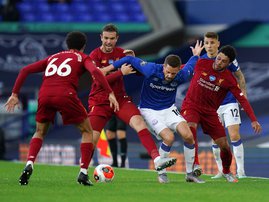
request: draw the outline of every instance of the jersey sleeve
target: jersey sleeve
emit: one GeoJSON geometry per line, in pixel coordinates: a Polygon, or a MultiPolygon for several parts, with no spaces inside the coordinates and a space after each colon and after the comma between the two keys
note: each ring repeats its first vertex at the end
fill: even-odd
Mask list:
{"type": "Polygon", "coordinates": [[[94,64],[90,58],[87,58],[84,62],[85,68],[90,72],[93,79],[94,80],[96,80],[99,85],[100,85],[109,93],[113,92],[112,91],[111,87],[109,86],[108,82],[103,74],[94,64]]]}
{"type": "Polygon", "coordinates": [[[41,60],[26,66],[21,69],[17,78],[14,85],[12,92],[18,94],[25,80],[29,74],[41,72],[45,71],[47,66],[47,58],[42,60],[41,60]]]}
{"type": "Polygon", "coordinates": [[[251,106],[249,102],[244,95],[238,85],[234,78],[230,80],[229,81],[230,85],[229,89],[235,97],[239,103],[240,103],[244,110],[245,111],[252,122],[255,121],[257,121],[257,119],[251,106]]]}
{"type": "Polygon", "coordinates": [[[110,84],[116,82],[114,81],[118,81],[119,78],[123,76],[122,72],[118,70],[118,71],[110,73],[110,74],[106,76],[106,78],[109,83],[110,84]]]}
{"type": "Polygon", "coordinates": [[[235,59],[228,67],[228,68],[231,72],[235,72],[239,70],[240,68],[240,67],[237,60],[235,59]]]}
{"type": "Polygon", "coordinates": [[[193,75],[194,68],[199,58],[199,56],[192,56],[180,71],[179,73],[184,81],[189,81],[190,79],[193,75]]]}
{"type": "Polygon", "coordinates": [[[97,67],[101,67],[102,66],[98,57],[97,51],[92,51],[89,56],[95,65],[97,67]]]}
{"type": "Polygon", "coordinates": [[[127,56],[125,57],[124,57],[119,60],[114,62],[113,64],[114,68],[120,68],[121,66],[122,65],[126,63],[128,64],[132,64],[130,65],[137,70],[145,76],[148,77],[153,74],[153,73],[156,69],[155,66],[156,64],[154,63],[146,62],[139,58],[131,56],[127,56]]]}

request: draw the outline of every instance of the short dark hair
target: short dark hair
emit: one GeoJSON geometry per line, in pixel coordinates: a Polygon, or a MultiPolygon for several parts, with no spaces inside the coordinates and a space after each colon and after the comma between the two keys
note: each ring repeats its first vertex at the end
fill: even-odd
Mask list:
{"type": "Polygon", "coordinates": [[[209,38],[215,39],[219,40],[219,37],[217,33],[215,32],[208,32],[204,34],[204,37],[209,38]]]}
{"type": "Polygon", "coordinates": [[[116,32],[116,35],[119,35],[119,32],[117,27],[115,27],[117,26],[111,23],[110,23],[108,24],[107,24],[103,27],[102,32],[102,33],[105,32],[116,32]]]}
{"type": "Polygon", "coordinates": [[[221,48],[219,51],[219,53],[223,53],[225,55],[229,58],[230,62],[233,62],[235,60],[236,56],[236,52],[235,48],[230,45],[226,45],[222,47],[221,48]]]}
{"type": "Polygon", "coordinates": [[[169,54],[171,55],[169,55],[165,58],[165,62],[163,63],[170,65],[172,67],[180,67],[182,63],[180,57],[177,55],[169,54]]]}
{"type": "Polygon", "coordinates": [[[69,32],[66,37],[66,41],[65,39],[68,49],[73,49],[80,50],[86,45],[87,41],[87,37],[84,33],[77,31],[72,31],[74,32],[69,32]]]}

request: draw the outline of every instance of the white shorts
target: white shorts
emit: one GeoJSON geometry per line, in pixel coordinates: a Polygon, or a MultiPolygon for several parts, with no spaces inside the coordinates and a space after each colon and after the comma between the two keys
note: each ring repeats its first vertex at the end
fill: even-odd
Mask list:
{"type": "Polygon", "coordinates": [[[141,108],[139,109],[151,133],[155,135],[158,140],[161,140],[161,137],[159,135],[162,130],[166,128],[170,129],[174,132],[176,132],[176,128],[179,123],[186,120],[183,118],[178,110],[175,105],[170,106],[172,107],[166,109],[160,110],[156,110],[145,108],[141,108]]]}
{"type": "Polygon", "coordinates": [[[240,110],[239,107],[238,103],[230,103],[228,104],[222,105],[218,108],[217,112],[221,120],[223,125],[227,128],[229,126],[234,125],[241,124],[240,110]]]}

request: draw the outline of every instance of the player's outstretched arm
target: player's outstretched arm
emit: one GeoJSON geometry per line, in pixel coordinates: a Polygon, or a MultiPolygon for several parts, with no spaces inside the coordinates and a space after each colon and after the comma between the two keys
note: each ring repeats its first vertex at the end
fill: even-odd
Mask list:
{"type": "Polygon", "coordinates": [[[251,123],[253,129],[255,133],[255,134],[259,134],[262,130],[262,128],[260,124],[258,123],[260,122],[254,121],[251,123]]]}
{"type": "Polygon", "coordinates": [[[14,112],[15,107],[18,106],[19,106],[19,99],[17,94],[13,93],[12,93],[10,97],[8,99],[4,106],[5,106],[6,110],[9,112],[14,112]]]}

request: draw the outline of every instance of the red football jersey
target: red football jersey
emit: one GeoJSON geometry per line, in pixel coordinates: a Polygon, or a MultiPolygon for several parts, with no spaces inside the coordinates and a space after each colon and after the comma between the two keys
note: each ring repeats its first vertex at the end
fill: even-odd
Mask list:
{"type": "Polygon", "coordinates": [[[24,81],[28,74],[40,72],[44,72],[43,81],[39,92],[39,96],[62,96],[74,93],[75,94],[77,90],[78,85],[78,81],[80,77],[86,70],[90,71],[95,80],[99,80],[97,83],[101,82],[105,85],[106,93],[111,92],[111,88],[109,86],[107,82],[103,83],[105,80],[101,73],[92,62],[90,58],[85,54],[81,52],[73,50],[68,50],[57,53],[35,63],[29,65],[21,69],[20,73],[16,81],[12,93],[18,93],[24,81]]]}
{"type": "Polygon", "coordinates": [[[225,70],[221,72],[214,70],[213,67],[214,60],[204,59],[200,59],[197,63],[194,69],[194,75],[191,81],[190,86],[188,90],[185,98],[182,105],[182,110],[189,108],[196,109],[204,113],[214,114],[217,110],[228,92],[231,91],[236,98],[242,106],[252,121],[256,121],[257,120],[254,114],[253,110],[248,101],[243,94],[240,89],[235,78],[229,70],[225,70]]]}
{"type": "MultiPolygon", "coordinates": [[[[91,52],[89,56],[93,60],[96,65],[96,66],[100,68],[105,67],[111,64],[115,61],[121,59],[119,58],[125,57],[125,54],[123,53],[123,49],[119,47],[115,47],[111,53],[105,53],[101,51],[100,47],[98,47],[91,52]]],[[[119,72],[118,72],[117,72],[111,74],[114,74],[116,79],[113,79],[113,82],[109,81],[109,83],[116,97],[117,98],[126,95],[126,91],[124,86],[123,75],[119,72]]],[[[93,82],[90,94],[90,98],[92,101],[95,100],[100,104],[108,103],[107,94],[102,87],[95,82],[93,82]]]]}

